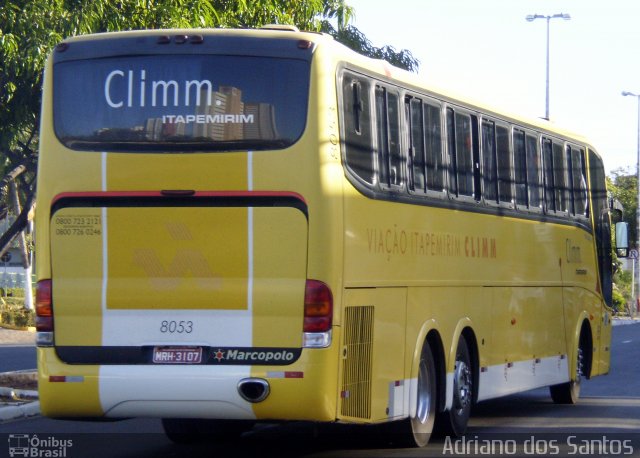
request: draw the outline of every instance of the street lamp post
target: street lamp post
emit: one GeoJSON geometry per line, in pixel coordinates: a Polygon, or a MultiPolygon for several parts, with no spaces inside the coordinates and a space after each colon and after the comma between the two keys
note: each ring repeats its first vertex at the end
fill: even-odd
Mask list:
{"type": "MultiPolygon", "coordinates": [[[[628,91],[623,91],[621,96],[631,96],[636,97],[638,104],[638,113],[637,142],[637,189],[638,201],[636,210],[637,226],[636,232],[637,236],[636,245],[636,249],[640,249],[640,94],[633,93],[628,91]]],[[[636,302],[632,308],[635,311],[638,306],[638,300],[634,297],[636,302]]],[[[640,281],[636,291],[640,296],[640,281]]],[[[633,278],[634,285],[637,278],[633,278]]],[[[635,270],[640,271],[640,268],[635,270]]],[[[632,262],[636,262],[634,259],[632,262]]]]}
{"type": "Polygon", "coordinates": [[[545,117],[546,120],[549,120],[549,77],[550,57],[549,59],[550,51],[550,23],[551,19],[558,18],[566,20],[570,20],[571,16],[566,13],[560,13],[552,15],[543,15],[539,14],[527,15],[526,19],[529,23],[537,19],[546,19],[546,94],[545,117]]]}

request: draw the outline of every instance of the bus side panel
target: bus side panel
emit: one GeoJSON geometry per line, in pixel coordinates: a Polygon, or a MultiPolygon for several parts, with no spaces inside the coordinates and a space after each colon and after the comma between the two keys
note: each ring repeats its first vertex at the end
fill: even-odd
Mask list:
{"type": "Polygon", "coordinates": [[[564,289],[565,303],[565,324],[568,352],[572,362],[571,373],[575,372],[575,358],[574,354],[577,349],[582,323],[586,319],[589,323],[592,340],[592,363],[591,376],[606,374],[609,370],[610,353],[611,321],[604,316],[609,312],[604,310],[601,300],[594,294],[581,288],[571,287],[564,289]]]}
{"type": "Polygon", "coordinates": [[[254,208],[252,233],[253,241],[253,254],[250,260],[253,278],[253,288],[250,306],[253,312],[253,347],[300,347],[303,321],[303,308],[307,258],[307,221],[303,212],[290,208],[254,208]]]}
{"type": "MultiPolygon", "coordinates": [[[[450,385],[455,367],[454,357],[460,335],[465,327],[470,327],[477,346],[478,367],[486,367],[501,359],[495,353],[495,348],[492,344],[492,301],[491,288],[473,287],[422,287],[424,288],[409,288],[406,341],[408,374],[416,372],[415,366],[429,328],[433,327],[443,346],[443,353],[438,353],[437,349],[432,348],[433,357],[441,362],[448,376],[447,380],[450,385]]],[[[453,386],[444,386],[443,389],[450,394],[453,386]]],[[[469,347],[473,346],[473,342],[468,342],[469,347]]]]}
{"type": "Polygon", "coordinates": [[[39,347],[37,351],[38,371],[38,386],[41,415],[59,417],[100,417],[104,414],[100,400],[99,389],[98,366],[68,366],[58,359],[53,348],[45,348],[39,347]],[[65,375],[65,382],[52,380],[65,375]]]}
{"type": "Polygon", "coordinates": [[[612,329],[612,324],[611,315],[608,309],[602,303],[601,306],[603,311],[599,326],[600,331],[598,334],[598,349],[599,347],[597,364],[594,364],[591,376],[608,374],[610,370],[610,361],[612,329]]]}
{"type": "Polygon", "coordinates": [[[406,288],[367,288],[346,290],[343,299],[344,303],[341,347],[340,382],[340,408],[338,418],[349,421],[367,421],[376,422],[407,415],[406,395],[410,383],[406,378],[404,338],[406,326],[406,288]]]}
{"type": "Polygon", "coordinates": [[[256,419],[265,420],[336,421],[336,393],[338,389],[338,369],[337,364],[339,348],[338,343],[341,337],[340,327],[333,326],[333,338],[334,344],[328,348],[320,349],[305,349],[298,361],[288,366],[253,366],[251,370],[251,376],[266,379],[270,386],[270,394],[265,400],[251,405],[256,419]]]}
{"type": "Polygon", "coordinates": [[[55,345],[81,345],[102,346],[102,296],[104,259],[101,208],[75,208],[61,210],[53,214],[50,228],[52,275],[56,280],[53,284],[53,291],[56,335],[55,345]]]}

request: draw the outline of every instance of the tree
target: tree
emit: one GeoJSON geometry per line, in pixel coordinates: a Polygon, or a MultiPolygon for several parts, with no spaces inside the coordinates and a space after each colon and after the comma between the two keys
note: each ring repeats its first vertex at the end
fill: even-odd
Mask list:
{"type": "Polygon", "coordinates": [[[353,10],[342,0],[3,0],[0,11],[0,178],[22,164],[27,170],[18,176],[23,202],[29,200],[34,193],[37,158],[37,147],[42,79],[42,74],[46,58],[56,44],[73,35],[122,30],[192,27],[256,27],[270,23],[293,24],[304,30],[327,32],[357,51],[374,57],[387,59],[393,64],[415,71],[419,63],[406,49],[399,52],[389,46],[376,49],[356,27],[348,25],[353,10]],[[337,22],[337,29],[332,26],[332,22],[337,22]]]}
{"type": "MultiPolygon", "coordinates": [[[[630,247],[637,247],[637,242],[638,230],[636,213],[638,206],[638,201],[637,186],[638,182],[636,173],[632,173],[627,169],[620,168],[612,171],[607,178],[607,188],[612,197],[620,202],[624,206],[622,221],[629,223],[629,230],[628,234],[630,247]]],[[[613,295],[615,311],[622,312],[625,308],[631,314],[631,305],[634,300],[631,293],[631,287],[633,280],[631,273],[618,268],[614,275],[614,290],[613,295]]]]}
{"type": "Polygon", "coordinates": [[[624,209],[622,220],[629,223],[629,245],[637,248],[638,233],[637,220],[638,199],[637,190],[638,181],[636,173],[629,173],[628,169],[619,168],[612,171],[609,177],[607,177],[607,187],[612,197],[618,200],[623,205],[624,209]]]}

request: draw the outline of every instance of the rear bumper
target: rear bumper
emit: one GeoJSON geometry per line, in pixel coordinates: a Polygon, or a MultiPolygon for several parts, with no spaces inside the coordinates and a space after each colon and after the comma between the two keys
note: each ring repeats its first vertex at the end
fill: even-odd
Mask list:
{"type": "Polygon", "coordinates": [[[262,366],[148,365],[68,365],[59,360],[53,348],[38,348],[39,387],[42,415],[53,417],[113,418],[132,417],[241,419],[333,421],[336,417],[337,387],[337,360],[331,348],[303,350],[300,359],[290,366],[262,366]],[[270,394],[264,401],[256,403],[247,402],[238,394],[238,383],[248,377],[260,378],[269,382],[270,394]]]}

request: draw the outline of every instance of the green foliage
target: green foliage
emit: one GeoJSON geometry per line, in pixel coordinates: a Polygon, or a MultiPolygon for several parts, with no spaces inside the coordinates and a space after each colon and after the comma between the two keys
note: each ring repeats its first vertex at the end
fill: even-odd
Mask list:
{"type": "Polygon", "coordinates": [[[409,50],[404,49],[398,52],[391,46],[376,47],[356,28],[350,25],[344,27],[337,30],[333,28],[329,22],[326,22],[322,30],[332,35],[335,39],[357,52],[375,58],[385,60],[398,67],[414,72],[418,70],[419,66],[419,61],[413,56],[409,50]]]}
{"type": "Polygon", "coordinates": [[[625,312],[627,305],[633,301],[631,294],[632,272],[619,269],[615,272],[613,280],[614,284],[613,293],[613,304],[617,313],[625,312]]]}
{"type": "Polygon", "coordinates": [[[24,328],[34,326],[34,312],[24,308],[24,298],[19,299],[15,298],[16,299],[3,300],[0,304],[0,323],[18,328],[24,328]]]}
{"type": "Polygon", "coordinates": [[[615,288],[613,290],[613,307],[616,313],[617,314],[625,310],[626,304],[627,302],[624,296],[615,288]]]}
{"type": "Polygon", "coordinates": [[[622,220],[629,223],[629,241],[630,247],[635,247],[638,239],[638,233],[636,212],[638,207],[638,200],[637,190],[638,182],[636,174],[621,168],[612,171],[609,177],[607,177],[607,187],[612,197],[620,201],[624,208],[624,211],[622,220]]]}

